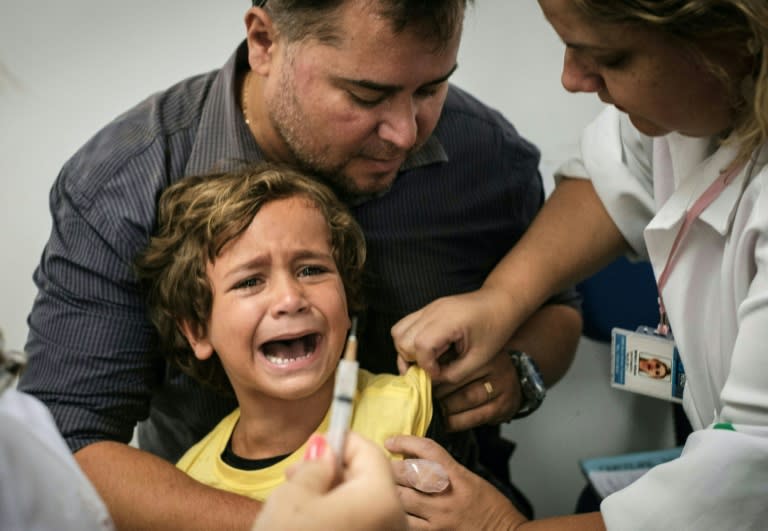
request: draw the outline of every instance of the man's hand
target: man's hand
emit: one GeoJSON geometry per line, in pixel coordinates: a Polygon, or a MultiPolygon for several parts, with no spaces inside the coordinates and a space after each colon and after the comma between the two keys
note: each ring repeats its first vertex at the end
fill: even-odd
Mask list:
{"type": "Polygon", "coordinates": [[[499,353],[486,365],[466,377],[466,381],[455,384],[442,383],[434,387],[434,394],[440,401],[449,431],[457,431],[469,429],[485,424],[497,424],[509,421],[520,408],[522,397],[516,370],[507,351],[499,353]]]}
{"type": "Polygon", "coordinates": [[[481,530],[514,529],[526,519],[513,506],[505,496],[489,483],[460,465],[437,443],[429,439],[404,435],[391,438],[385,444],[391,452],[402,454],[408,457],[427,459],[442,465],[450,478],[450,486],[442,492],[426,494],[410,487],[405,464],[401,461],[393,461],[393,468],[399,491],[400,498],[408,516],[408,523],[411,530],[481,530]]]}

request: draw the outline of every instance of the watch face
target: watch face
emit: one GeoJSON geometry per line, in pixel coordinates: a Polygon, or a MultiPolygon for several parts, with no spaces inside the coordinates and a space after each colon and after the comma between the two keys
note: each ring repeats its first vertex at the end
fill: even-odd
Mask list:
{"type": "Polygon", "coordinates": [[[523,368],[523,372],[525,373],[529,383],[530,390],[534,396],[540,395],[542,399],[546,391],[540,372],[534,361],[530,357],[526,356],[521,360],[523,368]]]}
{"type": "Polygon", "coordinates": [[[519,351],[514,351],[510,353],[512,360],[518,371],[522,393],[524,398],[524,402],[516,417],[521,417],[530,414],[539,407],[546,395],[546,389],[540,372],[535,362],[531,357],[524,353],[519,351]]]}

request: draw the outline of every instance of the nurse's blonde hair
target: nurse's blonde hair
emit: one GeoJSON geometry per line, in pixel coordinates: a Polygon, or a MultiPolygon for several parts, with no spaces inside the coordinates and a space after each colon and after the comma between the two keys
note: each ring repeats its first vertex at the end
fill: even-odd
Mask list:
{"type": "Polygon", "coordinates": [[[743,54],[752,58],[753,72],[744,79],[729,79],[723,70],[707,60],[704,54],[700,53],[704,60],[724,81],[734,97],[737,111],[736,122],[726,141],[739,144],[739,159],[746,160],[758,148],[768,141],[768,0],[574,0],[574,4],[591,19],[604,22],[637,24],[663,31],[680,39],[695,51],[702,52],[699,43],[711,43],[723,40],[743,42],[743,54]]]}

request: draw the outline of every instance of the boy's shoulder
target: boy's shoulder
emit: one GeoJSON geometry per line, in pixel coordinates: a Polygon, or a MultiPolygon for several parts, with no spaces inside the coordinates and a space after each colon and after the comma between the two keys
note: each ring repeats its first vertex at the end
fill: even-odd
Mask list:
{"type": "Polygon", "coordinates": [[[394,390],[399,389],[418,389],[431,388],[431,380],[428,374],[424,370],[419,367],[414,365],[404,374],[400,375],[385,373],[379,374],[375,374],[363,369],[359,369],[358,374],[358,393],[371,389],[382,391],[388,389],[394,390]]]}
{"type": "Polygon", "coordinates": [[[352,421],[352,430],[363,435],[383,447],[386,439],[396,434],[404,434],[422,436],[426,434],[433,415],[431,382],[427,374],[421,368],[415,367],[408,370],[404,375],[382,374],[374,374],[361,369],[358,375],[358,386],[352,421]]]}

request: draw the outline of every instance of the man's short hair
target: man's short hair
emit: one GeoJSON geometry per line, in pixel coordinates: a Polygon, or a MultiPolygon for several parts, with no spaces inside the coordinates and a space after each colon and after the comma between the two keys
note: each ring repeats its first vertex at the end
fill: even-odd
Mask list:
{"type": "MultiPolygon", "coordinates": [[[[373,2],[368,2],[372,9],[376,9],[383,18],[391,22],[393,32],[398,34],[408,29],[413,29],[427,41],[435,42],[436,48],[447,44],[461,29],[466,6],[469,0],[377,0],[373,2]]],[[[339,37],[337,21],[339,9],[347,2],[360,0],[253,0],[253,5],[264,8],[271,16],[277,29],[289,43],[311,38],[331,45],[338,41],[339,37]]]]}

